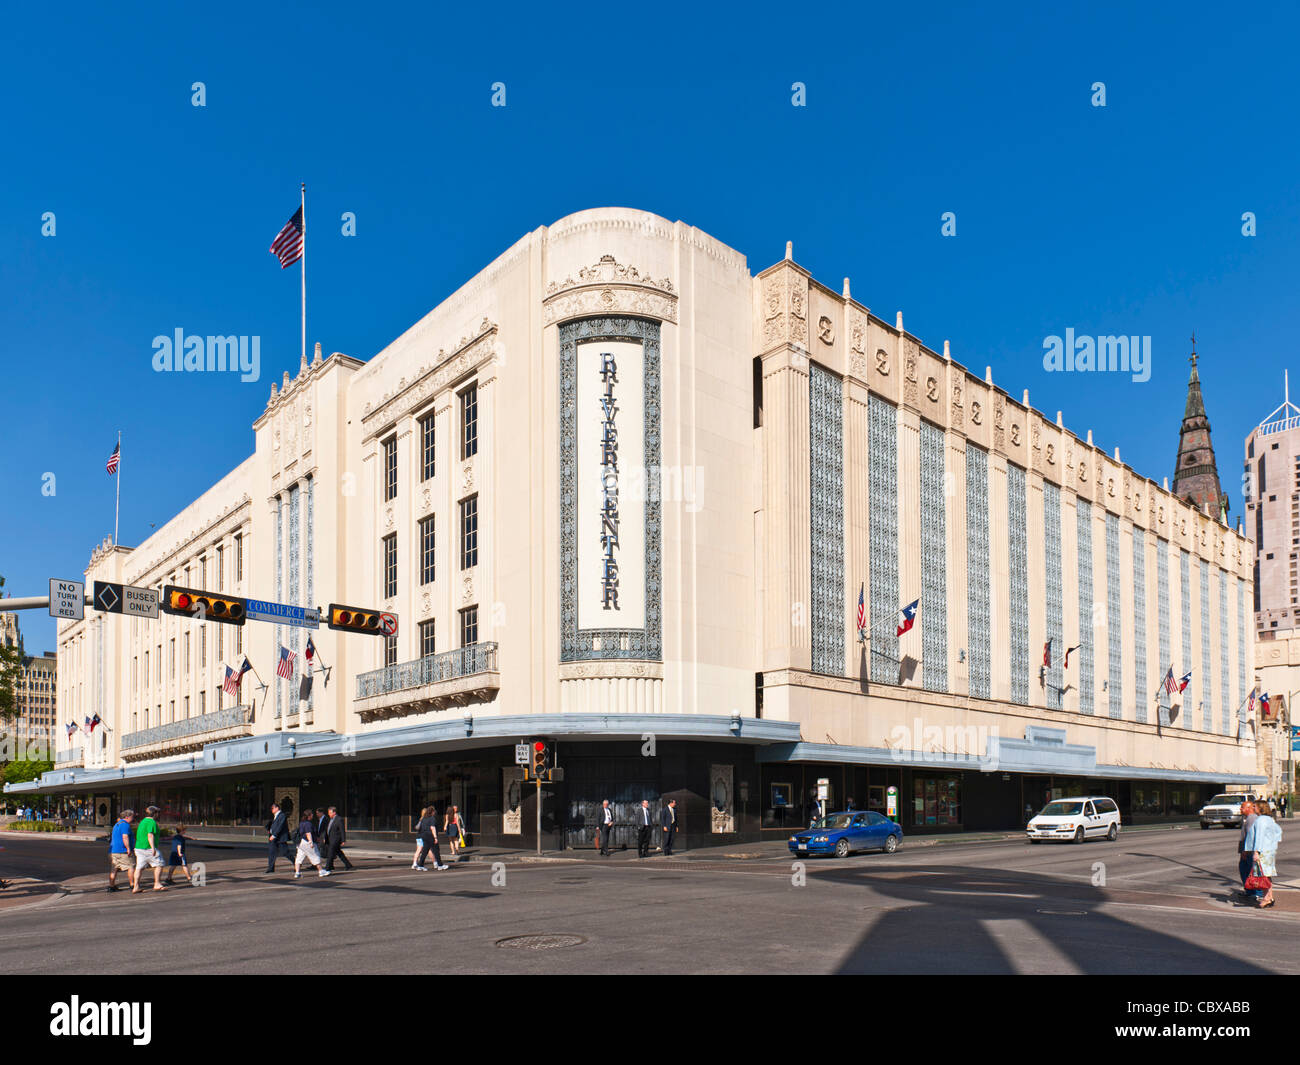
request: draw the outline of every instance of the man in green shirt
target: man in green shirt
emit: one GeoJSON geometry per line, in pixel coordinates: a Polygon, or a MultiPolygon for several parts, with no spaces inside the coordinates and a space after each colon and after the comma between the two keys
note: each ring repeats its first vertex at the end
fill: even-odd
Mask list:
{"type": "Polygon", "coordinates": [[[138,827],[135,852],[136,858],[136,877],[132,892],[139,893],[143,881],[142,872],[146,866],[152,867],[154,871],[153,891],[166,891],[161,881],[161,870],[165,863],[158,850],[159,828],[155,818],[159,810],[157,806],[149,806],[146,810],[146,817],[142,819],[138,827]]]}

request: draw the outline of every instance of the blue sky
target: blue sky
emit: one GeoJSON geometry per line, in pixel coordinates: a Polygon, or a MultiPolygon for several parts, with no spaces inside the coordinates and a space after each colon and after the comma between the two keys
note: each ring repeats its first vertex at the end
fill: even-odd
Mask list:
{"type": "MultiPolygon", "coordinates": [[[[1300,215],[1293,50],[1300,18],[1288,7],[1240,9],[1202,3],[1147,5],[746,5],[743,16],[692,5],[410,6],[328,4],[295,14],[287,5],[70,5],[54,19],[29,6],[9,11],[0,50],[0,327],[6,459],[0,466],[0,571],[13,595],[44,594],[50,576],[79,577],[93,545],[113,531],[114,484],[103,464],[123,431],[122,543],[136,544],[247,455],[272,381],[299,362],[298,270],[282,271],[266,249],[308,183],[309,340],[366,360],[527,231],[588,206],[629,205],[696,225],[746,254],[754,272],[778,260],[793,239],[796,259],[833,288],[849,275],[854,296],[888,321],[902,308],[907,329],[934,349],[951,339],[954,357],[1054,415],[1157,479],[1173,466],[1194,328],[1221,474],[1238,515],[1243,436],[1279,402],[1297,331],[1300,215]],[[261,381],[152,372],[153,336],[185,331],[262,337],[261,381]],[[1151,379],[1044,372],[1043,338],[1072,328],[1080,335],[1151,335],[1151,379]],[[492,83],[505,82],[507,107],[490,107],[492,83]],[[341,236],[342,212],[356,212],[357,236],[341,236]],[[807,107],[791,106],[793,82],[806,83],[807,107]],[[957,236],[940,235],[945,211],[956,213],[957,236]],[[193,82],[205,83],[206,107],[191,106],[193,82]],[[55,212],[56,236],[41,236],[43,212],[55,212]],[[1095,81],[1106,83],[1106,107],[1091,106],[1095,81]],[[1245,211],[1257,216],[1257,236],[1241,235],[1245,211]],[[56,495],[42,494],[43,474],[56,474],[56,495]]],[[[54,647],[53,620],[31,611],[21,618],[29,652],[54,647]]]]}

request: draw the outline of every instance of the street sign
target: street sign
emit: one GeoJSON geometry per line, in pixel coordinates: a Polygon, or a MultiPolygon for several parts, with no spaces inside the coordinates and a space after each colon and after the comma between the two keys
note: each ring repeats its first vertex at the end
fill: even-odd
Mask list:
{"type": "Polygon", "coordinates": [[[311,629],[319,628],[320,609],[295,606],[251,599],[246,599],[245,604],[245,616],[249,619],[311,629]]]}
{"type": "Polygon", "coordinates": [[[159,617],[159,599],[156,589],[139,587],[96,580],[93,587],[93,606],[100,611],[155,619],[159,617]]]}
{"type": "Polygon", "coordinates": [[[515,763],[519,765],[530,765],[529,743],[520,743],[515,745],[515,763]]]}
{"type": "Polygon", "coordinates": [[[380,613],[380,625],[383,632],[386,636],[392,636],[396,634],[398,626],[397,616],[390,613],[380,613]]]}
{"type": "Polygon", "coordinates": [[[51,617],[76,620],[84,618],[84,581],[70,581],[49,579],[49,613],[51,617]]]}

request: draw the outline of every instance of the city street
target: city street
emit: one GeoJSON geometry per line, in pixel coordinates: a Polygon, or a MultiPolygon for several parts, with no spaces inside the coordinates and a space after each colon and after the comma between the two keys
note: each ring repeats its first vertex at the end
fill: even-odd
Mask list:
{"type": "Polygon", "coordinates": [[[1300,972],[1294,946],[1300,923],[1300,860],[1289,858],[1283,843],[1275,908],[1263,913],[1234,904],[1236,831],[1199,831],[1195,828],[1130,830],[1115,843],[1031,846],[1021,840],[927,844],[911,838],[897,854],[805,860],[803,882],[792,859],[701,857],[635,859],[625,854],[540,861],[512,857],[495,871],[490,861],[466,861],[444,873],[411,871],[408,858],[356,858],[356,870],[320,880],[311,870],[295,883],[288,865],[264,877],[264,858],[247,848],[196,849],[206,866],[207,886],[179,885],[162,894],[104,893],[107,849],[98,843],[2,838],[0,871],[9,876],[59,880],[67,895],[0,900],[0,952],[7,973],[560,973],[1106,973],[1255,974],[1300,972]]]}

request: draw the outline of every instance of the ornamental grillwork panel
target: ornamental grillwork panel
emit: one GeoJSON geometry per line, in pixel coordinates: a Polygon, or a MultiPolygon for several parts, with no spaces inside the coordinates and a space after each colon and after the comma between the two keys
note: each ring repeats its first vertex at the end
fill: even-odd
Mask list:
{"type": "Polygon", "coordinates": [[[1159,675],[1161,680],[1158,708],[1159,722],[1163,725],[1169,725],[1170,694],[1164,686],[1163,680],[1172,664],[1171,658],[1169,585],[1168,572],[1168,543],[1156,538],[1158,614],[1159,675]]]}
{"type": "Polygon", "coordinates": [[[1077,508],[1079,635],[1079,707],[1081,714],[1095,714],[1094,595],[1091,503],[1079,498],[1077,508]]]}
{"type": "MultiPolygon", "coordinates": [[[[301,534],[300,524],[301,504],[301,489],[296,484],[291,487],[289,495],[289,524],[288,547],[289,577],[289,604],[301,605],[300,594],[301,560],[300,556],[301,534]]],[[[299,649],[300,629],[296,626],[288,628],[288,640],[287,647],[296,654],[299,649]]],[[[289,708],[295,712],[297,708],[296,692],[291,678],[287,699],[289,708]]],[[[294,676],[296,679],[297,661],[295,658],[294,676]]],[[[278,657],[279,648],[275,651],[278,657]]]]}
{"type": "Polygon", "coordinates": [[[1208,732],[1213,730],[1213,672],[1211,662],[1211,628],[1209,574],[1208,562],[1201,560],[1199,568],[1200,607],[1201,629],[1201,651],[1199,676],[1193,679],[1202,682],[1202,691],[1200,697],[1202,704],[1202,729],[1208,732]]]}
{"type": "Polygon", "coordinates": [[[921,591],[922,682],[926,690],[942,692],[948,690],[947,661],[948,651],[946,575],[945,452],[945,431],[923,421],[920,428],[921,466],[921,591]]]}
{"type": "MultiPolygon", "coordinates": [[[[1179,680],[1192,669],[1191,586],[1190,555],[1186,550],[1180,550],[1180,612],[1182,661],[1176,672],[1179,680]]],[[[1190,729],[1196,729],[1195,714],[1188,711],[1189,697],[1185,691],[1180,697],[1182,699],[1180,719],[1181,726],[1190,729]]]]}
{"type": "Polygon", "coordinates": [[[985,451],[969,443],[966,449],[966,508],[969,671],[971,697],[989,698],[991,694],[990,585],[990,546],[989,525],[988,458],[985,451]]]}
{"type": "MultiPolygon", "coordinates": [[[[281,496],[277,494],[275,501],[275,534],[276,598],[278,602],[283,602],[284,585],[283,546],[283,505],[281,496]]],[[[278,682],[275,686],[276,695],[274,716],[278,719],[282,716],[282,693],[281,686],[278,682]]],[[[275,626],[276,652],[277,657],[281,638],[282,628],[279,624],[275,626]]]]}
{"type": "Polygon", "coordinates": [[[1147,682],[1146,639],[1145,568],[1145,531],[1135,526],[1133,530],[1133,572],[1132,577],[1134,620],[1134,688],[1136,720],[1141,723],[1147,723],[1147,694],[1145,688],[1147,682]]]}
{"type": "Polygon", "coordinates": [[[810,370],[810,469],[811,665],[814,672],[842,677],[845,667],[844,615],[843,420],[842,382],[838,377],[814,363],[810,370]]]}
{"type": "MultiPolygon", "coordinates": [[[[311,607],[315,607],[314,584],[314,489],[315,481],[314,477],[309,477],[307,481],[307,519],[306,542],[306,585],[307,591],[305,605],[311,607]]],[[[314,706],[314,690],[308,693],[307,706],[309,710],[314,706]]],[[[304,668],[309,670],[310,664],[304,662],[304,668]]]]}
{"type": "Polygon", "coordinates": [[[1063,637],[1061,511],[1060,488],[1051,482],[1045,482],[1043,493],[1045,552],[1046,629],[1051,648],[1051,666],[1047,669],[1046,684],[1047,707],[1062,709],[1063,667],[1064,644],[1063,637]]]}
{"type": "Polygon", "coordinates": [[[1219,625],[1220,669],[1219,702],[1222,730],[1225,735],[1233,735],[1234,727],[1229,721],[1233,709],[1231,705],[1231,689],[1229,656],[1230,640],[1228,590],[1226,572],[1219,569],[1219,625]]]}
{"type": "MultiPolygon", "coordinates": [[[[892,622],[899,608],[898,540],[897,409],[873,394],[869,398],[869,440],[868,463],[869,493],[870,624],[871,678],[873,682],[897,684],[899,679],[899,642],[892,622]]],[[[928,620],[922,616],[920,623],[925,626],[928,620]]]]}
{"type": "Polygon", "coordinates": [[[657,478],[661,469],[660,322],[628,317],[597,317],[566,322],[559,327],[560,359],[560,586],[560,661],[611,660],[662,660],[661,551],[661,493],[657,478]],[[639,340],[643,343],[644,443],[643,463],[646,474],[645,523],[645,629],[579,629],[577,594],[577,342],[601,339],[639,340]]]}
{"type": "Polygon", "coordinates": [[[1123,701],[1122,696],[1122,623],[1119,524],[1118,516],[1107,513],[1106,518],[1107,611],[1108,661],[1108,675],[1109,715],[1113,720],[1122,718],[1123,701]]]}
{"type": "Polygon", "coordinates": [[[1026,607],[1028,600],[1026,483],[1024,470],[1014,465],[1008,465],[1008,513],[1010,600],[1011,608],[1009,618],[1011,691],[1011,703],[1028,704],[1029,663],[1029,621],[1026,607]]]}
{"type": "Polygon", "coordinates": [[[1237,644],[1238,690],[1237,698],[1239,707],[1244,702],[1247,696],[1246,638],[1245,631],[1245,589],[1244,582],[1239,577],[1236,581],[1237,589],[1237,629],[1238,637],[1237,644]]]}

